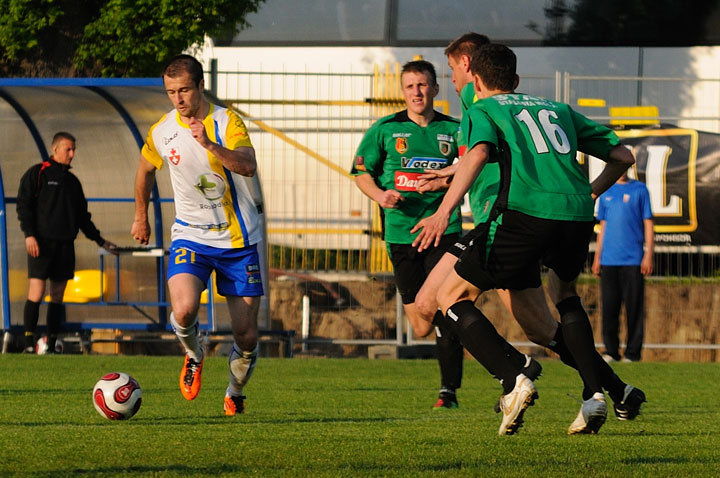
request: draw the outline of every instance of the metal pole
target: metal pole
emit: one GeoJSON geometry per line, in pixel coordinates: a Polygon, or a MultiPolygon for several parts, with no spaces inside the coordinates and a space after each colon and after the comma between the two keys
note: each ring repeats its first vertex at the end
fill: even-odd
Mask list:
{"type": "Polygon", "coordinates": [[[215,96],[217,96],[218,74],[217,58],[212,58],[210,61],[210,92],[215,96]]]}
{"type": "Polygon", "coordinates": [[[564,96],[563,102],[567,104],[570,104],[571,87],[570,86],[571,82],[570,77],[570,73],[568,72],[564,72],[563,80],[564,96]]]}
{"type": "Polygon", "coordinates": [[[306,340],[309,336],[310,326],[310,303],[309,296],[304,295],[302,299],[302,322],[301,329],[302,341],[301,348],[302,352],[307,352],[307,344],[306,340]]]}
{"type": "Polygon", "coordinates": [[[562,102],[562,72],[559,71],[555,71],[555,101],[560,102],[562,102]]]}
{"type": "Polygon", "coordinates": [[[396,341],[398,345],[403,345],[404,341],[403,334],[403,329],[404,311],[401,297],[399,292],[396,288],[396,341]]]}

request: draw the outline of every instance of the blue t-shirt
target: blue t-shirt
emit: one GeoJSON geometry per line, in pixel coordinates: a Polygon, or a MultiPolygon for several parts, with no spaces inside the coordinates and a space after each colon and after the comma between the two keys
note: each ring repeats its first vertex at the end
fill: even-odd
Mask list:
{"type": "Polygon", "coordinates": [[[652,214],[648,190],[642,182],[630,179],[628,183],[622,184],[616,183],[599,197],[597,219],[606,221],[604,236],[600,260],[601,265],[608,266],[640,265],[644,254],[644,219],[652,219],[652,214]]]}

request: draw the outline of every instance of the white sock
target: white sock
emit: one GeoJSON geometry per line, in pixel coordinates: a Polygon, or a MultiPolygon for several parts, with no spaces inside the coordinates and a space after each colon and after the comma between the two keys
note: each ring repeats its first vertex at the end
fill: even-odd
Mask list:
{"type": "Polygon", "coordinates": [[[252,351],[242,351],[238,345],[234,343],[228,360],[230,368],[229,379],[229,385],[226,392],[229,396],[241,396],[243,389],[249,380],[254,370],[256,364],[258,349],[257,344],[252,351]]]}
{"type": "Polygon", "coordinates": [[[199,340],[198,331],[199,329],[197,319],[196,317],[192,325],[185,327],[180,326],[175,319],[174,313],[171,312],[170,317],[170,322],[179,340],[185,349],[188,357],[198,362],[203,358],[203,351],[199,340]]]}

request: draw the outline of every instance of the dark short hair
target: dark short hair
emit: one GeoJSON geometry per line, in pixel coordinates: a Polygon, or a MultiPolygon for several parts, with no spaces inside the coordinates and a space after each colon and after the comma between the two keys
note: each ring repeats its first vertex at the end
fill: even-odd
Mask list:
{"type": "Polygon", "coordinates": [[[482,46],[474,55],[470,64],[470,69],[473,74],[478,75],[489,89],[505,91],[512,91],[516,85],[516,65],[517,61],[516,56],[512,50],[503,45],[493,43],[482,46]]]}
{"type": "Polygon", "coordinates": [[[76,142],[76,140],[74,136],[67,132],[62,131],[55,133],[51,144],[51,148],[55,146],[56,144],[62,140],[68,140],[74,143],[76,142]]]}
{"type": "Polygon", "coordinates": [[[446,48],[444,53],[447,57],[451,56],[455,57],[465,55],[472,59],[475,52],[483,45],[490,43],[489,38],[485,35],[474,32],[468,32],[453,40],[446,48]]]}
{"type": "Polygon", "coordinates": [[[432,63],[425,60],[414,60],[404,64],[401,71],[401,76],[407,72],[423,73],[428,75],[431,85],[437,85],[436,71],[432,63]]]}
{"type": "Polygon", "coordinates": [[[163,77],[175,78],[185,73],[189,73],[192,80],[195,83],[196,87],[199,86],[200,82],[203,78],[203,69],[201,64],[198,60],[191,56],[186,54],[180,54],[170,59],[166,64],[163,70],[163,77]]]}

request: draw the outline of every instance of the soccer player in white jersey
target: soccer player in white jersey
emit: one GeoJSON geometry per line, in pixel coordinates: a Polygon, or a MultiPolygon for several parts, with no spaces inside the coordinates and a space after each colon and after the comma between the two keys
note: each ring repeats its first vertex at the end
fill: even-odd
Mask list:
{"type": "Polygon", "coordinates": [[[190,55],[178,55],[169,61],[162,72],[165,90],[174,107],[151,127],[142,150],[135,182],[135,215],[131,233],[138,242],[147,245],[151,231],[148,219],[148,204],[156,172],[164,166],[169,169],[174,195],[176,218],[172,228],[168,273],[168,284],[172,309],[170,320],[177,336],[187,353],[180,377],[180,389],[185,399],[193,400],[200,390],[204,353],[199,340],[197,316],[201,295],[212,271],[216,271],[218,292],[226,297],[229,309],[234,342],[229,359],[230,377],[224,401],[225,415],[233,415],[244,412],[243,388],[252,374],[257,359],[257,313],[263,291],[257,245],[262,238],[259,205],[255,203],[247,179],[256,173],[255,153],[242,120],[230,110],[210,103],[205,98],[202,65],[190,55]]]}

